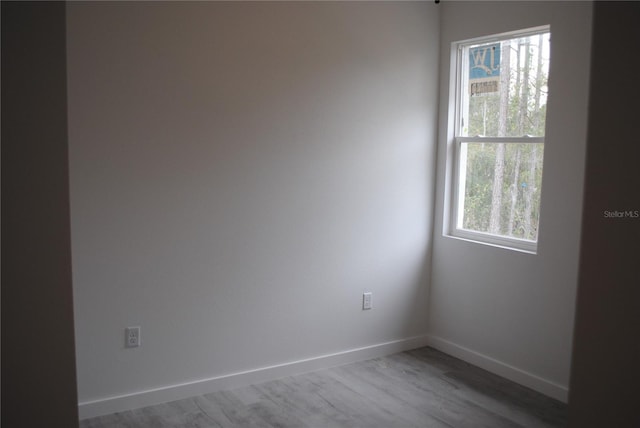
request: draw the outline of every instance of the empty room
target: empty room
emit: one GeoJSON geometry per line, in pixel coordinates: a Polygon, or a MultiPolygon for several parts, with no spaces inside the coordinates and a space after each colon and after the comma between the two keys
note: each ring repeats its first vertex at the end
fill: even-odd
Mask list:
{"type": "Polygon", "coordinates": [[[270,1],[2,2],[2,427],[489,427],[639,427],[640,302],[637,249],[640,227],[637,121],[639,89],[632,64],[639,33],[640,2],[442,1],[270,1]]]}

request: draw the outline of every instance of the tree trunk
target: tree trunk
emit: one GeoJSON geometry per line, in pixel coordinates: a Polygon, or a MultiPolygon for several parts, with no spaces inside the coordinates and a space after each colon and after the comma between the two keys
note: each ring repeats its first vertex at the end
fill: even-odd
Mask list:
{"type": "Polygon", "coordinates": [[[503,137],[507,135],[508,108],[509,98],[510,68],[510,50],[511,52],[510,40],[503,43],[502,48],[501,67],[500,82],[499,86],[500,90],[499,116],[498,119],[498,137],[503,137]]]}
{"type": "Polygon", "coordinates": [[[519,135],[521,136],[525,135],[526,125],[528,118],[529,85],[529,80],[531,56],[529,39],[527,38],[524,44],[524,57],[525,61],[522,72],[522,78],[521,85],[522,91],[520,99],[519,112],[519,135]]]}
{"type": "Polygon", "coordinates": [[[516,80],[514,89],[515,93],[514,95],[518,104],[518,108],[515,109],[515,123],[513,124],[514,132],[520,136],[522,135],[520,131],[521,115],[520,105],[521,91],[521,65],[520,67],[521,59],[521,45],[519,41],[517,41],[517,45],[516,56],[517,58],[515,62],[516,64],[515,74],[516,80]]]}
{"type": "MultiPolygon", "coordinates": [[[[489,226],[489,233],[500,234],[501,219],[502,192],[504,177],[504,166],[505,146],[503,142],[496,145],[496,154],[494,166],[494,178],[492,192],[492,197],[489,226]]],[[[498,136],[502,137],[507,135],[508,108],[509,96],[510,68],[510,44],[507,42],[502,45],[501,71],[500,78],[500,98],[498,128],[498,136]]]]}
{"type": "Polygon", "coordinates": [[[536,76],[535,99],[534,135],[544,135],[544,129],[540,129],[541,125],[541,115],[540,111],[541,93],[541,89],[543,85],[542,72],[542,56],[543,36],[541,33],[538,37],[538,52],[537,61],[536,76]]]}
{"type": "Polygon", "coordinates": [[[485,136],[487,135],[486,129],[487,127],[487,105],[486,96],[483,101],[483,131],[482,135],[485,136]]]}
{"type": "MultiPolygon", "coordinates": [[[[524,239],[535,239],[532,235],[532,223],[533,195],[535,191],[537,160],[537,145],[532,145],[529,169],[529,176],[527,182],[527,186],[524,193],[525,200],[524,225],[524,239]]],[[[525,64],[523,72],[523,79],[526,83],[523,87],[523,95],[521,101],[521,111],[528,115],[527,107],[529,92],[529,83],[528,85],[530,63],[531,55],[529,38],[525,45],[526,49],[525,64]]],[[[538,107],[540,102],[540,94],[541,56],[539,53],[537,63],[536,78],[535,99],[536,107],[538,107]]],[[[537,109],[534,121],[539,123],[539,117],[537,109]]],[[[539,46],[541,46],[542,37],[540,34],[539,39],[539,46]]],[[[524,118],[521,127],[524,131],[524,118]]],[[[538,132],[537,125],[534,133],[538,132]]]]}
{"type": "Polygon", "coordinates": [[[526,190],[525,191],[525,201],[524,224],[524,239],[534,239],[537,237],[532,236],[534,231],[532,229],[532,201],[535,190],[535,182],[537,166],[537,145],[533,144],[532,149],[529,168],[529,176],[526,190]]]}
{"type": "Polygon", "coordinates": [[[511,203],[507,231],[507,236],[513,236],[513,230],[518,191],[519,172],[521,160],[521,150],[522,149],[518,148],[516,154],[516,160],[514,170],[513,181],[511,187],[511,203]]]}
{"type": "Polygon", "coordinates": [[[492,201],[490,217],[489,233],[500,234],[502,197],[502,190],[504,178],[504,167],[505,145],[504,143],[498,143],[496,149],[496,155],[494,167],[494,178],[492,192],[492,201]]]}

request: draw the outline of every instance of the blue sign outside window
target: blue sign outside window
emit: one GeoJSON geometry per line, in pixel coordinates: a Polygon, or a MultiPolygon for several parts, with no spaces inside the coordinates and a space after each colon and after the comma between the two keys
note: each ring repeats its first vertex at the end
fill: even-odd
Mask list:
{"type": "Polygon", "coordinates": [[[480,46],[469,49],[469,79],[485,79],[500,76],[500,43],[496,43],[494,44],[480,46]]]}

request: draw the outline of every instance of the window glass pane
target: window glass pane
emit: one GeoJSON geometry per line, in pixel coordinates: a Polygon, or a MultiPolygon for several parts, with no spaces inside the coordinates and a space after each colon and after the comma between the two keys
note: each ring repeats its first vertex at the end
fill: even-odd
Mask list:
{"type": "Polygon", "coordinates": [[[537,240],[542,172],[542,166],[544,143],[474,143],[461,143],[459,195],[457,228],[534,241],[537,240]]]}
{"type": "Polygon", "coordinates": [[[461,131],[459,135],[466,136],[488,136],[509,137],[529,135],[534,136],[544,136],[546,108],[548,90],[549,48],[550,33],[544,33],[494,42],[465,46],[463,50],[463,79],[461,131]]]}

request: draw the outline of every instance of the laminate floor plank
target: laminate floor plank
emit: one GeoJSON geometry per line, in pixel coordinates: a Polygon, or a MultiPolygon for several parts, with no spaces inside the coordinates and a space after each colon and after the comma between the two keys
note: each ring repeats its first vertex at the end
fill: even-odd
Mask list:
{"type": "Polygon", "coordinates": [[[459,397],[496,412],[525,426],[548,427],[564,426],[566,422],[566,405],[556,400],[544,396],[532,390],[430,348],[423,348],[416,350],[398,355],[409,355],[427,363],[429,367],[436,368],[442,372],[441,379],[455,387],[455,394],[459,397]]]}
{"type": "Polygon", "coordinates": [[[415,365],[415,361],[409,360],[409,364],[402,358],[405,354],[399,354],[393,357],[364,362],[361,367],[372,371],[367,377],[378,381],[378,387],[386,388],[396,385],[397,394],[402,394],[405,400],[425,409],[431,414],[439,414],[442,419],[455,426],[484,427],[496,428],[501,427],[514,427],[525,426],[533,422],[524,418],[512,418],[513,415],[503,411],[497,406],[486,405],[493,403],[481,402],[470,399],[469,395],[451,380],[446,379],[445,373],[433,371],[423,372],[424,365],[415,365]],[[465,417],[469,414],[475,415],[471,421],[465,417]]]}
{"type": "Polygon", "coordinates": [[[472,408],[451,396],[443,395],[440,391],[412,388],[408,382],[395,379],[388,375],[389,367],[386,363],[380,364],[376,361],[368,361],[356,367],[339,368],[339,373],[346,377],[350,385],[359,385],[363,393],[375,394],[377,402],[388,407],[390,411],[409,417],[413,424],[417,424],[430,418],[436,420],[431,422],[435,427],[439,421],[442,426],[466,428],[518,428],[518,425],[495,414],[488,414],[487,410],[479,407],[472,408]],[[473,414],[473,419],[466,418],[467,414],[473,414]]]}
{"type": "Polygon", "coordinates": [[[346,403],[342,402],[338,396],[336,391],[330,391],[318,385],[314,380],[312,376],[306,375],[290,377],[288,380],[296,389],[297,393],[288,395],[288,399],[294,407],[298,408],[304,414],[308,421],[308,425],[313,427],[323,426],[358,427],[364,422],[354,417],[353,412],[346,403]]]}
{"type": "Polygon", "coordinates": [[[359,395],[367,398],[368,402],[384,411],[386,416],[393,418],[396,414],[400,418],[397,422],[397,426],[417,426],[450,427],[436,415],[428,415],[412,406],[394,393],[391,385],[379,388],[377,382],[354,373],[337,369],[327,373],[328,376],[336,379],[345,384],[348,384],[350,388],[359,395]]]}
{"type": "Polygon", "coordinates": [[[205,415],[210,422],[210,427],[221,428],[233,428],[235,425],[224,412],[223,409],[204,396],[197,396],[187,399],[190,401],[205,415]]]}
{"type": "Polygon", "coordinates": [[[315,426],[333,426],[347,423],[350,419],[344,415],[333,405],[316,392],[312,392],[307,384],[295,380],[295,378],[286,378],[279,381],[270,382],[260,385],[255,386],[254,389],[265,399],[280,407],[284,411],[294,415],[298,420],[303,421],[304,426],[314,427],[315,426]]]}
{"type": "Polygon", "coordinates": [[[394,413],[389,410],[389,403],[382,403],[376,400],[373,394],[363,392],[359,386],[347,382],[333,369],[307,374],[308,379],[315,385],[320,387],[318,394],[329,404],[351,420],[354,426],[359,427],[410,427],[414,426],[402,413],[394,413]]]}
{"type": "Polygon", "coordinates": [[[261,403],[259,402],[246,406],[230,391],[220,391],[204,395],[213,404],[220,407],[223,414],[227,417],[234,427],[245,427],[268,428],[273,427],[265,421],[259,416],[261,403]]]}
{"type": "Polygon", "coordinates": [[[447,428],[558,428],[566,425],[566,405],[550,398],[431,348],[427,347],[410,351],[225,391],[220,391],[163,404],[84,420],[80,424],[81,428],[302,428],[392,428],[396,427],[447,428]]]}

